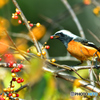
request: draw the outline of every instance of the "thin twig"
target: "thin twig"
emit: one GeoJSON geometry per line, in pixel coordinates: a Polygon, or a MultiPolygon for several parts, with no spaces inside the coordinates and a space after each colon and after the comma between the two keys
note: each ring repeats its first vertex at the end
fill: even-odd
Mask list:
{"type": "Polygon", "coordinates": [[[8,34],[9,33],[5,30],[4,30],[6,34],[10,41],[19,53],[20,54],[29,62],[31,62],[23,55],[24,54],[20,52],[20,51],[15,44],[12,39],[8,34]]]}
{"type": "Polygon", "coordinates": [[[14,91],[17,92],[18,92],[23,89],[30,86],[28,85],[30,84],[26,84],[22,86],[16,90],[14,91]]]}
{"type": "Polygon", "coordinates": [[[100,43],[100,39],[94,34],[93,35],[93,31],[92,33],[88,28],[88,31],[97,41],[98,42],[100,43]]]}
{"type": "Polygon", "coordinates": [[[96,0],[91,0],[91,3],[95,5],[96,6],[100,6],[100,3],[96,0]]]}
{"type": "MultiPolygon", "coordinates": [[[[33,54],[31,54],[19,49],[20,52],[30,57],[36,57],[41,58],[36,55],[32,53],[33,54]]],[[[16,48],[8,45],[2,42],[0,42],[0,44],[4,45],[5,46],[14,50],[16,50],[16,48]]]]}
{"type": "Polygon", "coordinates": [[[69,4],[67,0],[61,0],[62,2],[68,10],[70,13],[75,23],[76,24],[82,38],[86,38],[85,37],[83,30],[79,21],[78,20],[78,19],[75,14],[73,10],[69,4]]]}

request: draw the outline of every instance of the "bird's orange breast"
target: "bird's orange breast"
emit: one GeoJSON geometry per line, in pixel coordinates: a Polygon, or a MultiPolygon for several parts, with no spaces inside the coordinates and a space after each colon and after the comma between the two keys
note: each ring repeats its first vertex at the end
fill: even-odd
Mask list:
{"type": "Polygon", "coordinates": [[[94,47],[86,46],[84,45],[79,42],[77,42],[73,40],[69,42],[68,45],[67,51],[73,56],[82,61],[87,60],[93,60],[93,58],[97,57],[97,55],[100,57],[100,53],[96,50],[98,49],[92,48],[94,47]],[[97,51],[97,54],[96,53],[97,51]]]}

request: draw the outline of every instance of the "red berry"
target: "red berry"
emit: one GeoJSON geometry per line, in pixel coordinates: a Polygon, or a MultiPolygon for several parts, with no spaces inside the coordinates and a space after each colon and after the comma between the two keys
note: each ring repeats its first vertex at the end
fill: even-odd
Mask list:
{"type": "Polygon", "coordinates": [[[14,19],[18,19],[18,16],[16,15],[15,14],[14,19]]]}
{"type": "Polygon", "coordinates": [[[50,35],[50,39],[53,39],[55,37],[51,36],[50,35]]]}
{"type": "Polygon", "coordinates": [[[18,68],[20,69],[24,66],[21,64],[17,66],[19,67],[18,68]]]}
{"type": "Polygon", "coordinates": [[[10,62],[9,65],[9,67],[12,67],[13,66],[13,62],[10,62]]]}
{"type": "Polygon", "coordinates": [[[21,24],[23,22],[20,20],[18,20],[18,23],[21,24]]]}
{"type": "Polygon", "coordinates": [[[8,96],[12,96],[12,93],[9,93],[8,96]]]}
{"type": "Polygon", "coordinates": [[[17,11],[18,16],[20,13],[20,11],[17,11]]]}
{"type": "Polygon", "coordinates": [[[19,79],[18,78],[17,83],[21,83],[21,80],[19,79]]]}
{"type": "Polygon", "coordinates": [[[2,96],[1,94],[0,96],[0,100],[5,100],[2,96]]]}
{"type": "Polygon", "coordinates": [[[6,57],[9,55],[7,54],[3,55],[6,57]]]}
{"type": "Polygon", "coordinates": [[[2,59],[3,58],[0,58],[0,62],[2,59]]]}
{"type": "Polygon", "coordinates": [[[30,50],[28,48],[27,52],[28,54],[30,50]]]}
{"type": "Polygon", "coordinates": [[[16,97],[19,97],[19,94],[16,94],[16,97]]]}
{"type": "Polygon", "coordinates": [[[15,72],[13,68],[11,71],[13,74],[15,72]]]}
{"type": "Polygon", "coordinates": [[[12,78],[12,81],[16,81],[16,78],[12,78]]]}
{"type": "Polygon", "coordinates": [[[46,49],[49,49],[51,47],[48,45],[47,44],[46,49]]]}
{"type": "Polygon", "coordinates": [[[24,82],[24,79],[21,79],[21,82],[24,82]]]}
{"type": "Polygon", "coordinates": [[[33,24],[32,23],[28,24],[32,27],[33,27],[33,24]]]}
{"type": "Polygon", "coordinates": [[[15,68],[14,71],[17,72],[20,70],[17,68],[15,68]]]}

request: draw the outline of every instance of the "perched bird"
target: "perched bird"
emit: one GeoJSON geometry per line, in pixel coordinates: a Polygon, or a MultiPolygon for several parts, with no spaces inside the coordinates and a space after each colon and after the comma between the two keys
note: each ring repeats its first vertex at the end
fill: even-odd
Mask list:
{"type": "Polygon", "coordinates": [[[94,43],[90,42],[86,39],[84,39],[78,36],[71,33],[70,31],[66,30],[61,30],[57,32],[52,36],[51,35],[51,39],[59,39],[65,46],[67,50],[71,55],[75,57],[81,61],[81,63],[84,61],[88,60],[93,61],[97,59],[99,62],[100,60],[100,48],[97,47],[94,43]]]}

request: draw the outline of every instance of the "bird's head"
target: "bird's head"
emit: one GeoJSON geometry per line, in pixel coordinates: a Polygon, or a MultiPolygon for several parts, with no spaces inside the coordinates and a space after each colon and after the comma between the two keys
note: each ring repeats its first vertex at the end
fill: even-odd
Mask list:
{"type": "Polygon", "coordinates": [[[78,37],[78,36],[75,35],[70,32],[71,31],[65,30],[61,30],[59,31],[58,31],[53,35],[49,38],[54,39],[59,39],[62,43],[63,41],[63,43],[66,47],[68,43],[69,42],[74,39],[78,37]]]}

